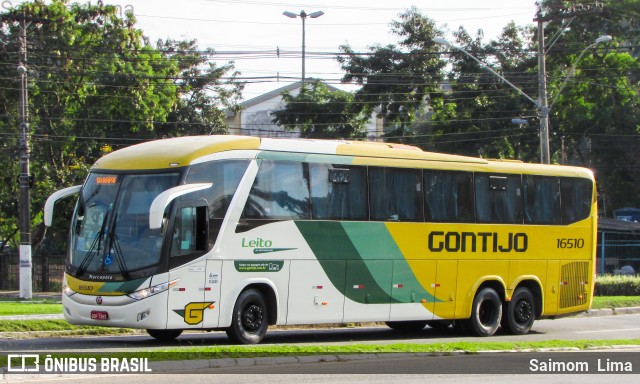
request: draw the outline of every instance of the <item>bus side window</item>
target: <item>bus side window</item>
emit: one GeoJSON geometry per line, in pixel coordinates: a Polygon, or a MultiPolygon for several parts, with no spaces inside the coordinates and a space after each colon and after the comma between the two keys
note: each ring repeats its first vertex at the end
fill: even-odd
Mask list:
{"type": "Polygon", "coordinates": [[[522,223],[523,218],[522,201],[522,194],[521,175],[493,175],[477,173],[475,177],[476,207],[477,218],[478,222],[491,223],[522,223]]]}
{"type": "Polygon", "coordinates": [[[254,219],[310,219],[310,201],[308,177],[308,168],[306,163],[291,161],[279,161],[263,160],[249,195],[243,214],[243,218],[254,219]]]}
{"type": "Polygon", "coordinates": [[[558,177],[551,177],[523,175],[524,189],[524,202],[525,224],[560,224],[561,220],[560,209],[560,186],[558,177]]]}
{"type": "Polygon", "coordinates": [[[403,221],[416,222],[423,221],[423,207],[421,171],[413,169],[395,168],[369,167],[369,189],[371,216],[371,220],[380,221],[403,221]]]}
{"type": "Polygon", "coordinates": [[[313,163],[309,164],[312,214],[314,220],[368,220],[367,183],[366,167],[340,165],[320,164],[313,163]]]}
{"type": "Polygon", "coordinates": [[[172,236],[171,251],[170,257],[174,257],[192,255],[207,251],[207,210],[205,206],[187,207],[178,208],[175,220],[175,224],[172,236]]]}
{"type": "Polygon", "coordinates": [[[560,177],[561,198],[562,224],[569,224],[586,219],[590,214],[592,203],[592,194],[593,186],[591,180],[566,177],[560,177]]]}
{"type": "Polygon", "coordinates": [[[424,178],[425,212],[427,221],[442,222],[474,222],[473,182],[473,174],[469,172],[429,171],[424,171],[424,178]]]}

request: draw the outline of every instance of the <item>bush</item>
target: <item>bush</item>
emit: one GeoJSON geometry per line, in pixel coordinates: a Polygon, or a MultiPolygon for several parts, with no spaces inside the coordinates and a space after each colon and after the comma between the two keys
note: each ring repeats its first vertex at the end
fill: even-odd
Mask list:
{"type": "Polygon", "coordinates": [[[604,275],[596,277],[595,289],[594,296],[640,296],[640,277],[636,276],[614,275],[604,275]]]}

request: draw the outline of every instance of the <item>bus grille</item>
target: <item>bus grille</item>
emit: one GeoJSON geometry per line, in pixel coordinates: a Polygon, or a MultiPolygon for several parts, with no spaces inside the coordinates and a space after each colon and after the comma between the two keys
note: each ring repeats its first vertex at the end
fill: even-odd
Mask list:
{"type": "Polygon", "coordinates": [[[565,308],[583,305],[587,303],[589,292],[585,289],[589,284],[589,262],[573,262],[562,266],[561,274],[560,293],[560,308],[565,308]]]}

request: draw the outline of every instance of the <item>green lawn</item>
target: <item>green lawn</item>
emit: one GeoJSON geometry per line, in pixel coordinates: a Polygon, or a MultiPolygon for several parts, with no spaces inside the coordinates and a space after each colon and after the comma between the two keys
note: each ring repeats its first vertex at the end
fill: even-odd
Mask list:
{"type": "Polygon", "coordinates": [[[640,296],[606,296],[602,297],[596,296],[595,295],[594,300],[592,307],[594,309],[615,308],[632,307],[636,307],[640,306],[640,296]]]}
{"type": "Polygon", "coordinates": [[[39,314],[62,314],[62,304],[51,301],[43,301],[0,301],[0,316],[22,315],[39,314]]]}

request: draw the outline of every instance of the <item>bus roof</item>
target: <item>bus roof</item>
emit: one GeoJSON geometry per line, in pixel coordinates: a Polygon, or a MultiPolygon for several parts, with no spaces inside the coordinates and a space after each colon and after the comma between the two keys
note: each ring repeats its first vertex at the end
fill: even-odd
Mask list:
{"type": "Polygon", "coordinates": [[[189,136],[151,141],[124,148],[103,156],[92,166],[93,170],[123,170],[164,169],[174,167],[186,166],[203,157],[226,151],[245,150],[324,155],[336,155],[357,158],[354,164],[362,164],[383,165],[387,163],[407,166],[411,163],[416,166],[415,161],[444,164],[446,169],[456,169],[462,166],[478,171],[513,172],[572,175],[592,178],[591,171],[583,168],[552,165],[530,164],[514,161],[495,160],[422,151],[419,147],[402,144],[340,140],[296,139],[279,139],[229,135],[213,135],[209,136],[189,136]]]}

